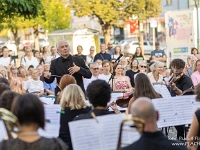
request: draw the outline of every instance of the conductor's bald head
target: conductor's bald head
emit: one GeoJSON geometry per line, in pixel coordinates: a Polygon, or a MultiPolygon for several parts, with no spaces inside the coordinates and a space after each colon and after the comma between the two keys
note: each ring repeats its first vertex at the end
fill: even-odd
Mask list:
{"type": "Polygon", "coordinates": [[[138,117],[144,120],[146,125],[146,123],[154,123],[156,124],[157,119],[158,121],[158,114],[153,105],[151,101],[152,100],[146,97],[141,97],[137,99],[132,103],[131,108],[131,113],[133,117],[138,117]]]}

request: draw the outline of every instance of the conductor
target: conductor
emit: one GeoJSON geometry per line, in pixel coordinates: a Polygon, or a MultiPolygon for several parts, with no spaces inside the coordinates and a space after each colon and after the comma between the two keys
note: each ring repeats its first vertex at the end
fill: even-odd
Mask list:
{"type": "MultiPolygon", "coordinates": [[[[61,56],[62,57],[60,57],[56,59],[51,62],[50,71],[51,72],[45,72],[44,74],[44,78],[46,83],[52,83],[56,77],[58,85],[60,81],[60,80],[63,75],[68,74],[74,76],[76,80],[78,85],[80,86],[84,93],[85,91],[85,89],[84,89],[82,77],[87,78],[91,78],[92,75],[89,69],[85,64],[84,60],[83,59],[79,57],[75,57],[71,55],[70,54],[70,47],[67,41],[63,40],[57,43],[57,49],[61,56]]],[[[58,86],[57,85],[55,92],[56,95],[60,90],[58,86]]]]}

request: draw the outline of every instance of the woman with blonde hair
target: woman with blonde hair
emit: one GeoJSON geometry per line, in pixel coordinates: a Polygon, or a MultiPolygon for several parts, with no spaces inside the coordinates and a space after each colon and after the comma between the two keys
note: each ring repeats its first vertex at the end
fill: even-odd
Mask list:
{"type": "Polygon", "coordinates": [[[77,116],[81,114],[87,113],[92,109],[86,105],[85,97],[84,94],[79,86],[75,84],[70,84],[63,90],[60,103],[62,110],[61,116],[60,119],[60,126],[61,124],[60,130],[59,137],[65,142],[69,145],[69,150],[73,150],[72,146],[69,129],[68,123],[74,119],[77,116]]]}

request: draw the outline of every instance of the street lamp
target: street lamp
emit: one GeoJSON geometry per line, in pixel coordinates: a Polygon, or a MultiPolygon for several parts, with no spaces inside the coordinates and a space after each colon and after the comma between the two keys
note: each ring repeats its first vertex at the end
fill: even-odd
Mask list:
{"type": "Polygon", "coordinates": [[[199,43],[200,45],[199,36],[199,18],[198,9],[200,4],[200,0],[194,0],[196,9],[197,17],[197,47],[198,51],[200,51],[199,47],[200,49],[199,43]]]}

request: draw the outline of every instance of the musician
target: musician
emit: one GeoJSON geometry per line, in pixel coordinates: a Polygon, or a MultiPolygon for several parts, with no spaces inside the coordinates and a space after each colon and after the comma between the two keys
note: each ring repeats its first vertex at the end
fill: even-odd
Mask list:
{"type": "MultiPolygon", "coordinates": [[[[69,74],[74,76],[76,80],[78,85],[80,86],[84,93],[85,91],[84,89],[82,77],[87,78],[91,78],[92,75],[89,69],[85,64],[84,60],[83,59],[79,57],[75,57],[71,55],[70,54],[70,47],[68,43],[68,42],[63,40],[57,43],[57,48],[59,52],[61,55],[62,56],[52,61],[50,69],[50,72],[46,72],[44,75],[46,84],[47,83],[52,83],[56,77],[58,85],[62,76],[65,74],[69,74]]],[[[55,96],[59,90],[58,86],[56,89],[55,96]]]]}
{"type": "MultiPolygon", "coordinates": [[[[200,128],[200,111],[199,109],[197,110],[196,111],[193,116],[193,120],[191,124],[190,129],[187,135],[187,142],[189,143],[188,148],[188,150],[192,150],[192,146],[195,150],[200,150],[200,145],[194,145],[194,141],[195,143],[199,143],[200,135],[199,126],[200,128]]],[[[200,99],[200,84],[198,84],[195,88],[195,90],[194,91],[197,96],[196,97],[196,101],[198,101],[199,103],[200,99]]]]}
{"type": "MultiPolygon", "coordinates": [[[[169,92],[170,92],[171,96],[176,96],[180,95],[186,90],[192,87],[193,85],[191,79],[183,73],[183,70],[185,66],[185,62],[181,59],[173,59],[171,63],[171,69],[173,73],[173,77],[168,81],[172,83],[171,84],[168,88],[169,92]]],[[[184,139],[184,126],[182,125],[178,126],[175,126],[175,127],[177,131],[177,138],[180,139],[184,139]]]]}
{"type": "Polygon", "coordinates": [[[44,109],[43,105],[37,97],[31,94],[25,94],[20,96],[14,100],[12,105],[11,110],[16,117],[18,118],[19,124],[19,129],[18,138],[15,139],[5,140],[0,143],[0,150],[27,150],[27,149],[31,150],[35,149],[40,150],[67,150],[67,146],[62,140],[55,138],[49,138],[41,137],[38,132],[39,127],[40,128],[44,129],[45,125],[45,122],[44,109]]]}
{"type": "Polygon", "coordinates": [[[131,106],[131,113],[133,117],[138,117],[144,120],[145,122],[144,131],[141,136],[139,140],[128,146],[120,149],[123,150],[187,150],[187,149],[184,145],[184,143],[179,142],[181,141],[170,140],[160,131],[159,130],[157,126],[157,122],[159,118],[159,114],[158,113],[155,109],[150,99],[146,97],[141,97],[137,99],[136,100],[131,106]]]}
{"type": "Polygon", "coordinates": [[[85,114],[79,115],[75,118],[74,119],[74,120],[78,120],[85,119],[93,118],[92,113],[96,116],[107,115],[112,113],[107,110],[107,104],[110,100],[111,96],[111,90],[110,86],[106,81],[102,80],[96,80],[89,84],[89,85],[87,89],[87,96],[89,100],[89,101],[92,105],[92,110],[89,112],[85,114]]]}
{"type": "Polygon", "coordinates": [[[130,107],[131,105],[137,98],[142,97],[147,97],[153,99],[158,98],[162,98],[162,95],[161,95],[155,91],[152,85],[147,76],[143,73],[140,73],[135,76],[135,89],[133,95],[133,96],[130,101],[128,107],[128,113],[130,113],[130,107]]]}
{"type": "Polygon", "coordinates": [[[74,84],[70,84],[65,88],[64,89],[62,93],[61,100],[60,104],[62,109],[65,113],[61,114],[60,119],[60,130],[59,137],[65,142],[69,145],[69,150],[72,150],[72,145],[71,140],[68,123],[73,120],[76,116],[82,114],[87,113],[92,109],[86,105],[85,96],[81,89],[78,85],[74,84]]]}

